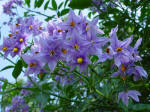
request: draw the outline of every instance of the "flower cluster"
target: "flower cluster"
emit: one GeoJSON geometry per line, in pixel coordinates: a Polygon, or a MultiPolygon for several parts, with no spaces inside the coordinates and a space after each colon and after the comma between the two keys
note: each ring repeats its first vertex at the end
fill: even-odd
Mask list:
{"type": "MultiPolygon", "coordinates": [[[[118,40],[117,34],[118,26],[117,27],[111,30],[110,37],[110,46],[107,47],[105,53],[103,53],[100,57],[104,62],[107,59],[112,59],[114,60],[114,64],[118,67],[118,71],[112,74],[112,77],[120,75],[122,79],[123,80],[125,81],[127,76],[129,76],[133,75],[134,79],[134,81],[136,81],[140,78],[144,77],[146,78],[148,77],[147,73],[142,66],[139,66],[135,65],[135,62],[139,61],[143,60],[142,59],[139,55],[138,51],[137,51],[140,44],[141,44],[142,38],[139,38],[133,48],[132,46],[131,48],[130,44],[132,41],[132,36],[122,41],[118,40]]],[[[138,92],[133,91],[135,90],[131,90],[129,91],[121,92],[119,95],[119,99],[122,98],[124,103],[127,105],[128,105],[128,95],[130,96],[134,94],[140,95],[140,93],[138,92]],[[125,97],[125,101],[124,99],[125,97]]],[[[139,101],[138,98],[134,98],[132,97],[134,100],[139,101]]],[[[135,97],[137,96],[135,95],[134,95],[135,97]]]]}
{"type": "Polygon", "coordinates": [[[25,102],[23,98],[24,97],[19,96],[15,96],[15,98],[14,96],[11,102],[11,106],[6,108],[6,110],[4,111],[9,112],[28,112],[29,111],[29,107],[25,102]]]}
{"type": "Polygon", "coordinates": [[[35,19],[32,17],[28,17],[30,18],[27,18],[23,20],[19,18],[17,21],[18,22],[14,25],[9,25],[11,26],[10,29],[10,33],[7,38],[4,38],[3,43],[4,44],[0,46],[0,51],[1,49],[4,53],[4,57],[6,57],[10,54],[12,57],[16,57],[14,56],[18,55],[20,56],[22,51],[25,46],[27,46],[27,41],[29,36],[31,35],[35,36],[40,34],[44,29],[41,25],[43,24],[37,20],[33,20],[35,19]]]}
{"type": "Polygon", "coordinates": [[[21,6],[23,2],[22,0],[10,0],[5,4],[3,6],[3,13],[8,14],[6,15],[12,16],[16,15],[15,11],[14,13],[13,10],[17,4],[18,5],[21,6]]]}
{"type": "MultiPolygon", "coordinates": [[[[27,18],[23,20],[19,18],[16,25],[11,25],[11,33],[9,34],[9,38],[5,38],[3,45],[0,46],[0,48],[4,53],[6,58],[10,53],[12,57],[18,55],[22,57],[26,63],[27,63],[28,67],[25,73],[26,76],[31,74],[35,74],[35,75],[39,74],[48,73],[45,71],[45,67],[49,67],[51,73],[54,71],[58,63],[62,62],[66,65],[70,66],[70,71],[72,71],[77,65],[82,73],[86,73],[88,64],[91,64],[89,57],[96,54],[99,58],[98,62],[104,62],[107,60],[113,60],[115,65],[118,69],[118,71],[112,74],[111,77],[117,76],[121,76],[124,82],[127,76],[133,76],[135,81],[142,77],[147,78],[148,75],[142,66],[138,66],[134,63],[142,60],[138,52],[138,48],[141,43],[142,39],[143,38],[139,38],[134,46],[135,47],[130,46],[132,40],[132,36],[122,41],[118,39],[117,34],[118,26],[112,29],[109,36],[111,38],[103,37],[104,32],[97,27],[98,17],[91,21],[87,20],[82,14],[80,16],[76,16],[72,9],[70,10],[69,15],[66,21],[59,20],[58,22],[49,21],[47,28],[41,27],[42,23],[32,17],[27,18]],[[27,45],[27,39],[30,35],[34,36],[34,44],[28,53],[21,55],[21,50],[22,52],[23,47],[27,45]],[[106,47],[105,51],[102,49],[106,47]],[[36,38],[37,35],[40,38],[36,38]]],[[[125,87],[124,91],[119,93],[118,99],[122,99],[122,101],[128,106],[128,98],[131,97],[136,101],[140,101],[137,96],[140,96],[140,93],[134,90],[127,91],[125,87]]],[[[55,77],[56,81],[65,84],[72,82],[74,80],[74,76],[71,72],[68,76],[62,71],[69,71],[65,69],[61,69],[63,70],[58,72],[64,77],[58,76],[55,77]]],[[[32,85],[30,82],[26,87],[31,87],[32,85]]],[[[29,92],[22,90],[27,94],[29,92]]]]}
{"type": "Polygon", "coordinates": [[[35,39],[35,43],[33,47],[32,45],[31,51],[27,56],[27,54],[22,56],[25,61],[28,65],[28,68],[26,74],[30,74],[34,73],[37,74],[42,72],[44,65],[48,65],[51,71],[52,72],[56,66],[59,61],[64,61],[67,65],[71,66],[72,71],[76,66],[79,66],[81,71],[81,72],[85,72],[87,65],[90,64],[90,60],[89,60],[88,56],[91,55],[99,54],[103,45],[108,42],[108,38],[104,37],[99,37],[95,34],[99,33],[103,33],[102,31],[98,29],[96,25],[98,20],[97,18],[95,19],[91,22],[81,15],[80,16],[76,16],[72,10],[70,12],[67,20],[63,22],[61,21],[57,23],[50,21],[48,24],[47,28],[47,32],[42,33],[42,34],[39,39],[35,39]]]}

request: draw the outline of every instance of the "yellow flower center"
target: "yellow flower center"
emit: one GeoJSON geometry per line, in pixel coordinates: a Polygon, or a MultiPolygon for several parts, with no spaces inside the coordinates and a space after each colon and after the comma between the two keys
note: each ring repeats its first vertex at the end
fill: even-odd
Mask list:
{"type": "Polygon", "coordinates": [[[62,49],[61,51],[65,54],[67,53],[67,50],[63,48],[62,49]]]}
{"type": "Polygon", "coordinates": [[[86,22],[86,27],[88,24],[88,22],[86,22]]]}
{"type": "Polygon", "coordinates": [[[12,37],[14,35],[10,34],[9,33],[9,37],[12,37]]]}
{"type": "Polygon", "coordinates": [[[106,48],[106,53],[110,54],[110,49],[108,48],[106,48]]]}
{"type": "Polygon", "coordinates": [[[76,43],[74,46],[74,49],[78,50],[79,48],[79,47],[76,43]]]}
{"type": "Polygon", "coordinates": [[[13,48],[13,52],[18,52],[18,48],[13,48]]]}
{"type": "Polygon", "coordinates": [[[126,79],[125,75],[123,78],[122,76],[122,80],[125,81],[126,79]]]}
{"type": "Polygon", "coordinates": [[[29,28],[32,29],[33,29],[33,25],[30,25],[29,28]]]}
{"type": "Polygon", "coordinates": [[[83,58],[79,57],[78,59],[77,57],[77,63],[81,64],[82,62],[83,64],[83,58]]]}
{"type": "Polygon", "coordinates": [[[24,40],[25,39],[21,38],[18,40],[22,43],[24,40]]]}
{"type": "Polygon", "coordinates": [[[121,67],[121,71],[125,71],[126,69],[126,68],[122,63],[121,67]]]}
{"type": "Polygon", "coordinates": [[[70,21],[70,26],[74,27],[75,25],[76,24],[72,21],[71,23],[70,21]]]}
{"type": "Polygon", "coordinates": [[[60,29],[57,30],[59,33],[63,31],[60,29]]]}
{"type": "Polygon", "coordinates": [[[39,28],[38,26],[38,30],[42,30],[42,29],[41,25],[39,28]]]}
{"type": "Polygon", "coordinates": [[[55,50],[51,50],[50,53],[51,56],[53,56],[55,52],[53,51],[55,50]]]}
{"type": "Polygon", "coordinates": [[[6,51],[8,47],[3,47],[2,50],[5,51],[6,51]]]}
{"type": "Polygon", "coordinates": [[[17,28],[19,25],[20,24],[16,24],[17,28]]]}
{"type": "Polygon", "coordinates": [[[122,50],[122,48],[117,48],[116,50],[117,52],[121,52],[122,50]]]}
{"type": "Polygon", "coordinates": [[[86,27],[86,31],[88,31],[90,28],[91,27],[86,27]]]}
{"type": "Polygon", "coordinates": [[[30,64],[29,63],[29,67],[35,67],[36,65],[36,63],[34,62],[30,64]]]}

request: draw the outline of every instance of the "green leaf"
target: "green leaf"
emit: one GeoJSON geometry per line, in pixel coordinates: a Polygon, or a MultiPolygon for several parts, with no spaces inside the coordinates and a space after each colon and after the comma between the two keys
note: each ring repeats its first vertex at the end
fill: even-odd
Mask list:
{"type": "Polygon", "coordinates": [[[38,7],[37,6],[37,2],[39,1],[35,0],[34,4],[34,8],[38,7]]]}
{"type": "Polygon", "coordinates": [[[61,16],[62,16],[68,13],[70,9],[63,9],[61,12],[61,16]]]}
{"type": "Polygon", "coordinates": [[[3,85],[2,84],[2,89],[5,90],[7,86],[8,82],[6,79],[3,85]]]}
{"type": "Polygon", "coordinates": [[[62,1],[58,7],[59,10],[61,7],[62,7],[63,3],[62,1]]]}
{"type": "Polygon", "coordinates": [[[28,6],[29,8],[30,6],[30,2],[32,1],[28,0],[25,0],[25,2],[28,6]]]}
{"type": "Polygon", "coordinates": [[[55,0],[52,0],[52,6],[54,10],[57,10],[57,4],[55,0]]]}
{"type": "Polygon", "coordinates": [[[38,0],[36,5],[38,8],[41,7],[42,3],[43,5],[44,0],[38,0]]]}
{"type": "Polygon", "coordinates": [[[136,112],[142,112],[140,111],[145,112],[146,112],[150,111],[150,104],[136,104],[132,106],[131,109],[132,110],[136,112]]]}
{"type": "Polygon", "coordinates": [[[74,9],[83,9],[88,8],[91,4],[91,0],[72,0],[69,5],[69,7],[73,8],[74,9]]]}
{"type": "Polygon", "coordinates": [[[64,5],[64,9],[65,8],[69,0],[66,0],[64,5]]]}
{"type": "Polygon", "coordinates": [[[48,0],[45,5],[44,8],[45,11],[48,7],[50,0],[48,0]]]}
{"type": "Polygon", "coordinates": [[[7,66],[3,68],[0,70],[0,72],[1,72],[8,69],[13,68],[15,67],[13,66],[7,66]]]}
{"type": "Polygon", "coordinates": [[[20,74],[22,70],[23,65],[22,64],[22,60],[19,60],[16,64],[14,69],[12,73],[13,76],[16,80],[20,74]]]}

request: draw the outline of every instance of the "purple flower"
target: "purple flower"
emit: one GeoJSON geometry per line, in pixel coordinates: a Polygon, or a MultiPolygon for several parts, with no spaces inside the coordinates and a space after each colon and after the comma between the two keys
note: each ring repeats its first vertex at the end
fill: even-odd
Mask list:
{"type": "Polygon", "coordinates": [[[63,22],[59,24],[62,28],[63,29],[68,32],[69,35],[71,35],[71,34],[74,29],[77,30],[79,31],[77,32],[81,31],[77,29],[79,29],[78,24],[79,22],[80,24],[80,18],[77,16],[75,14],[72,9],[71,11],[70,9],[69,15],[67,21],[63,22]]]}
{"type": "Polygon", "coordinates": [[[116,33],[118,29],[118,27],[117,27],[113,29],[112,28],[110,35],[111,38],[110,39],[111,45],[110,46],[113,52],[114,60],[115,60],[115,64],[119,67],[122,63],[126,63],[131,62],[129,61],[133,58],[132,55],[128,49],[129,44],[132,42],[132,36],[128,38],[123,41],[118,40],[116,33]]]}
{"type": "Polygon", "coordinates": [[[25,24],[26,22],[25,28],[27,33],[32,34],[34,35],[32,36],[36,36],[40,34],[44,31],[44,27],[42,27],[42,22],[38,21],[40,20],[35,20],[34,17],[32,17],[32,16],[24,20],[25,24]]]}
{"type": "Polygon", "coordinates": [[[34,58],[31,54],[30,56],[28,55],[23,55],[22,57],[24,60],[28,65],[28,67],[25,73],[25,75],[33,74],[37,74],[36,75],[42,70],[43,64],[41,61],[39,56],[34,56],[34,58]]]}
{"type": "Polygon", "coordinates": [[[134,77],[134,81],[136,81],[140,78],[143,77],[147,78],[148,77],[147,73],[144,69],[143,67],[139,66],[133,66],[129,68],[127,72],[129,72],[127,73],[132,75],[133,73],[134,77]]]}
{"type": "Polygon", "coordinates": [[[40,45],[41,43],[41,50],[40,54],[41,58],[40,59],[47,64],[48,64],[48,65],[51,70],[52,72],[56,66],[58,61],[64,58],[62,57],[61,53],[62,53],[61,49],[62,49],[60,45],[64,43],[63,42],[62,39],[53,39],[53,37],[52,37],[45,39],[41,40],[40,45]]]}
{"type": "Polygon", "coordinates": [[[15,44],[14,43],[10,38],[4,38],[3,43],[3,45],[0,45],[0,51],[1,49],[4,53],[4,58],[6,58],[11,51],[11,47],[15,44]]]}
{"type": "Polygon", "coordinates": [[[3,12],[8,15],[11,16],[12,16],[16,15],[15,11],[14,13],[12,9],[13,9],[16,7],[14,6],[15,4],[21,6],[23,2],[22,0],[10,0],[10,1],[5,3],[3,6],[3,12]]]}
{"type": "Polygon", "coordinates": [[[77,32],[75,29],[72,33],[72,34],[69,40],[67,41],[66,42],[67,47],[68,45],[69,51],[70,52],[79,51],[83,51],[88,48],[87,46],[89,42],[85,40],[85,37],[83,35],[75,33],[77,32]]]}
{"type": "Polygon", "coordinates": [[[140,45],[142,41],[142,38],[139,38],[136,43],[134,47],[130,47],[128,48],[131,53],[133,57],[133,61],[141,61],[142,59],[139,55],[138,48],[140,45]]]}
{"type": "Polygon", "coordinates": [[[69,63],[71,64],[69,64],[72,68],[70,69],[73,69],[77,66],[79,66],[81,72],[85,72],[88,65],[89,64],[91,63],[86,52],[78,52],[80,51],[76,52],[70,56],[72,57],[70,62],[69,63]]]}
{"type": "Polygon", "coordinates": [[[16,112],[29,112],[29,107],[25,102],[23,98],[24,97],[19,96],[15,96],[15,98],[14,96],[11,103],[12,105],[11,106],[6,108],[6,112],[11,112],[9,111],[16,112]]]}
{"type": "Polygon", "coordinates": [[[127,107],[128,105],[128,103],[129,97],[136,101],[137,102],[139,102],[139,100],[138,96],[142,96],[141,95],[138,91],[134,90],[127,90],[129,91],[120,92],[118,96],[118,102],[121,98],[123,102],[127,107]]]}

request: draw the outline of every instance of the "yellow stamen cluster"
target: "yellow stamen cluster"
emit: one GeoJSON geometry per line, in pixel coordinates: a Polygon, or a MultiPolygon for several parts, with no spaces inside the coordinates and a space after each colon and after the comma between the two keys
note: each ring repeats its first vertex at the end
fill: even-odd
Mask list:
{"type": "Polygon", "coordinates": [[[60,29],[57,30],[59,33],[63,31],[60,29]]]}
{"type": "Polygon", "coordinates": [[[83,64],[83,59],[84,58],[81,57],[77,58],[77,63],[81,64],[82,62],[83,64]]]}
{"type": "Polygon", "coordinates": [[[51,56],[53,56],[55,52],[53,51],[55,50],[51,50],[50,53],[51,56]]]}
{"type": "Polygon", "coordinates": [[[42,30],[42,29],[41,25],[39,28],[38,26],[38,30],[42,30]]]}
{"type": "Polygon", "coordinates": [[[79,48],[79,47],[76,43],[74,46],[74,49],[78,50],[79,48]]]}
{"type": "Polygon", "coordinates": [[[126,79],[126,77],[122,77],[122,80],[125,81],[126,79]]]}
{"type": "Polygon", "coordinates": [[[7,47],[3,47],[2,50],[5,51],[9,48],[7,47]]]}
{"type": "Polygon", "coordinates": [[[121,52],[122,50],[122,48],[117,48],[116,50],[117,52],[121,52]]]}
{"type": "Polygon", "coordinates": [[[16,24],[17,28],[19,25],[20,24],[16,24]]]}
{"type": "Polygon", "coordinates": [[[35,67],[36,65],[36,63],[34,62],[30,64],[29,63],[29,67],[35,67]]]}
{"type": "Polygon", "coordinates": [[[62,53],[66,54],[67,52],[67,50],[63,48],[62,47],[62,51],[61,49],[62,53]]]}
{"type": "Polygon", "coordinates": [[[9,37],[12,37],[14,35],[10,34],[9,33],[9,37]]]}
{"type": "Polygon", "coordinates": [[[106,48],[106,53],[110,54],[110,49],[108,48],[106,48]]]}
{"type": "Polygon", "coordinates": [[[24,40],[25,39],[21,38],[18,40],[22,43],[24,40]]]}
{"type": "Polygon", "coordinates": [[[18,52],[18,48],[13,48],[13,52],[18,52]]]}
{"type": "Polygon", "coordinates": [[[121,67],[121,71],[125,71],[126,69],[126,68],[122,63],[121,67]]]}
{"type": "Polygon", "coordinates": [[[33,25],[30,25],[29,28],[32,29],[33,29],[33,25]]]}
{"type": "Polygon", "coordinates": [[[91,27],[86,27],[86,31],[88,31],[90,28],[91,27]]]}
{"type": "Polygon", "coordinates": [[[70,26],[74,27],[75,25],[75,24],[72,20],[70,23],[70,26]]]}

